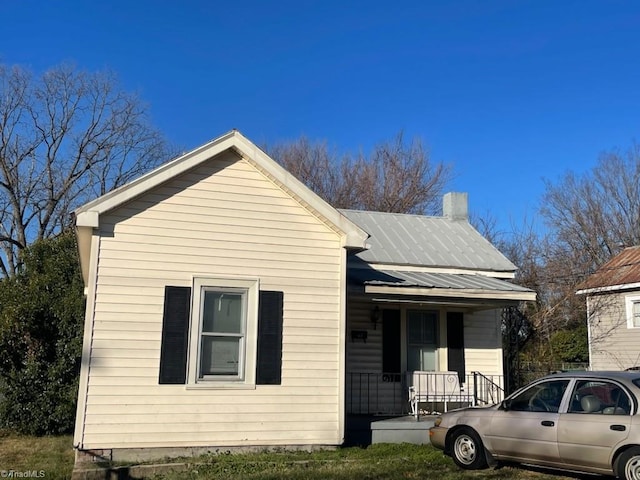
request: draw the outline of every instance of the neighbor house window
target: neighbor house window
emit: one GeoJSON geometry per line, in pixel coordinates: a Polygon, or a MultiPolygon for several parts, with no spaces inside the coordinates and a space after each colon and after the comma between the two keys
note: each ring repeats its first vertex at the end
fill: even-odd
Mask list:
{"type": "Polygon", "coordinates": [[[626,312],[627,320],[627,324],[628,328],[640,328],[640,295],[634,295],[625,297],[626,312]]]}
{"type": "Polygon", "coordinates": [[[196,277],[193,283],[193,308],[191,313],[189,363],[189,383],[199,383],[222,382],[248,384],[255,384],[256,357],[258,282],[254,280],[246,280],[196,277]]]}

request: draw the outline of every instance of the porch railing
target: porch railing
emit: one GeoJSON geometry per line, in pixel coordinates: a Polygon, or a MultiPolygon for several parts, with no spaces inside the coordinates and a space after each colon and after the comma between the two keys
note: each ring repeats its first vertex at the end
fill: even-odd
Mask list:
{"type": "Polygon", "coordinates": [[[408,412],[407,401],[407,388],[404,375],[397,373],[347,373],[346,398],[346,408],[348,414],[391,415],[400,415],[408,412]]]}
{"type": "Polygon", "coordinates": [[[472,372],[474,395],[473,394],[474,401],[473,405],[490,405],[498,403],[503,400],[505,395],[504,380],[504,376],[500,375],[485,375],[479,372],[472,372]]]}
{"type": "Polygon", "coordinates": [[[504,397],[504,377],[500,375],[485,375],[479,372],[474,372],[464,375],[455,392],[445,387],[452,372],[419,372],[393,373],[364,373],[352,372],[347,374],[346,397],[346,409],[348,414],[388,415],[403,415],[419,412],[436,412],[463,406],[498,404],[504,397]],[[415,406],[418,410],[412,411],[410,388],[415,386],[417,382],[421,385],[432,385],[428,395],[420,396],[415,406]]]}

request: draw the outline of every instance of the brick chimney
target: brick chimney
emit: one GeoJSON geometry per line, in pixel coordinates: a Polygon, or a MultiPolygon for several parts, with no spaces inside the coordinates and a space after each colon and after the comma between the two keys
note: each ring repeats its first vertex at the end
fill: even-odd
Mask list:
{"type": "Polygon", "coordinates": [[[468,194],[465,192],[449,192],[444,195],[443,200],[443,216],[453,221],[468,221],[468,194]]]}

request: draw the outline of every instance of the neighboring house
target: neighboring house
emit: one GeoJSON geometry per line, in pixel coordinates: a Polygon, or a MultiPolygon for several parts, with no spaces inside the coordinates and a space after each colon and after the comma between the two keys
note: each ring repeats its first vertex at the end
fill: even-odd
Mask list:
{"type": "Polygon", "coordinates": [[[580,285],[577,293],[586,295],[589,339],[590,370],[620,370],[640,366],[640,246],[633,246],[625,249],[600,268],[580,285]]]}
{"type": "Polygon", "coordinates": [[[342,444],[347,412],[361,413],[348,405],[362,400],[362,386],[353,387],[354,375],[373,375],[401,394],[380,398],[376,411],[391,411],[398,400],[406,413],[405,373],[412,370],[455,371],[463,375],[475,370],[491,375],[502,375],[500,308],[536,298],[533,292],[503,280],[513,278],[515,267],[480,235],[467,222],[466,194],[447,194],[443,218],[335,210],[235,130],[81,207],[74,214],[87,299],[83,354],[74,445],[78,451],[118,459],[157,457],[245,447],[287,447],[310,448],[342,444]]]}

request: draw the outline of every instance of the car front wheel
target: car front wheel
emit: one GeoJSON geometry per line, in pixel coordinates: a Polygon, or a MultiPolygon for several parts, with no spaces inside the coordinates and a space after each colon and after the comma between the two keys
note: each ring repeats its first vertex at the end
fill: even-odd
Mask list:
{"type": "Polygon", "coordinates": [[[473,430],[469,428],[462,428],[453,434],[451,446],[451,452],[454,462],[461,468],[470,470],[483,468],[487,466],[483,444],[478,434],[473,430]]]}
{"type": "Polygon", "coordinates": [[[640,480],[640,447],[632,447],[620,454],[615,463],[615,472],[618,478],[622,480],[640,480]]]}

